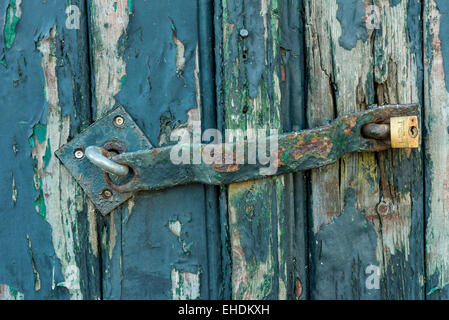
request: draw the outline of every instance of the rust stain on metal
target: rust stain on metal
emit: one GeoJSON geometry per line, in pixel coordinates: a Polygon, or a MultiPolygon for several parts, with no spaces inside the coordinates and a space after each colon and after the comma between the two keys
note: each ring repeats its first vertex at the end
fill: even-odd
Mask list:
{"type": "Polygon", "coordinates": [[[213,166],[214,170],[220,172],[234,172],[239,170],[241,166],[237,163],[243,163],[242,159],[239,159],[240,161],[237,160],[237,156],[235,152],[233,152],[232,155],[228,153],[222,153],[222,159],[220,163],[214,163],[213,166]]]}
{"type": "Polygon", "coordinates": [[[354,127],[356,125],[358,116],[354,115],[355,116],[349,116],[345,118],[343,118],[343,120],[347,125],[348,126],[344,131],[346,135],[350,135],[354,133],[352,130],[354,127]]]}
{"type": "Polygon", "coordinates": [[[234,172],[239,170],[240,166],[237,164],[214,164],[213,168],[214,168],[215,171],[222,172],[234,172]]]}
{"type": "Polygon", "coordinates": [[[324,158],[328,156],[332,149],[333,144],[331,138],[327,137],[315,137],[317,138],[312,138],[309,142],[305,142],[301,141],[292,149],[292,153],[296,161],[305,155],[310,154],[314,154],[315,157],[324,158]]]}
{"type": "MultiPolygon", "coordinates": [[[[279,147],[277,151],[277,159],[275,161],[277,162],[274,165],[277,167],[281,166],[285,166],[286,165],[285,161],[282,160],[284,156],[285,149],[280,147],[279,147]]],[[[288,160],[288,152],[286,155],[288,160]]]]}

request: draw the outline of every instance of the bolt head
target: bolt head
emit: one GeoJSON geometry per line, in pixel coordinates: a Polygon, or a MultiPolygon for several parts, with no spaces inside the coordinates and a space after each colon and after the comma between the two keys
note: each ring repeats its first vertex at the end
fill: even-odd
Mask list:
{"type": "Polygon", "coordinates": [[[84,150],[82,149],[76,149],[74,153],[74,157],[77,159],[82,159],[84,156],[84,150]]]}
{"type": "Polygon", "coordinates": [[[107,198],[105,199],[111,198],[113,194],[111,190],[105,189],[102,193],[103,198],[107,198]]]}
{"type": "Polygon", "coordinates": [[[115,125],[120,127],[124,125],[125,121],[124,117],[120,116],[116,116],[114,119],[114,123],[115,125]]]}
{"type": "Polygon", "coordinates": [[[240,35],[243,39],[244,38],[248,37],[249,33],[247,29],[241,29],[240,31],[240,35]]]}

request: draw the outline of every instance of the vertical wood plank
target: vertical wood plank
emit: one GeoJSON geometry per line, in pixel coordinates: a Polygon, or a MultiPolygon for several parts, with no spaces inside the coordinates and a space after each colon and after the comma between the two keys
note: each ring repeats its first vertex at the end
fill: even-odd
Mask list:
{"type": "Polygon", "coordinates": [[[425,141],[426,164],[425,171],[427,219],[426,232],[426,298],[431,299],[448,299],[449,295],[448,289],[449,277],[449,249],[447,245],[449,237],[449,221],[448,217],[449,203],[448,189],[449,177],[448,157],[449,153],[448,141],[449,115],[448,111],[449,103],[449,40],[447,31],[449,27],[449,4],[445,1],[425,0],[424,5],[425,81],[425,141]]]}
{"type": "MultiPolygon", "coordinates": [[[[204,57],[211,54],[212,44],[199,36],[205,22],[199,20],[206,11],[204,1],[198,2],[177,0],[163,1],[96,0],[91,2],[90,13],[95,94],[94,104],[97,118],[121,103],[135,120],[154,146],[161,146],[178,142],[170,140],[171,134],[201,123],[201,118],[206,118],[207,126],[212,125],[214,106],[213,88],[201,87],[213,83],[212,64],[204,57]]],[[[220,297],[220,261],[215,257],[220,256],[218,243],[209,241],[219,234],[220,225],[213,217],[218,217],[217,206],[214,202],[214,191],[201,185],[191,185],[158,192],[145,192],[137,195],[103,220],[102,241],[104,299],[203,299],[220,297]]],[[[205,15],[201,19],[212,19],[212,15],[205,15]]]]}
{"type": "MultiPolygon", "coordinates": [[[[364,273],[367,264],[375,264],[375,234],[374,227],[367,223],[361,211],[366,204],[362,204],[362,208],[358,208],[356,200],[366,201],[370,199],[376,200],[376,184],[361,186],[363,182],[358,178],[359,168],[375,166],[374,155],[350,155],[342,158],[339,162],[332,166],[311,171],[311,216],[310,226],[311,266],[310,293],[312,299],[357,299],[370,294],[365,288],[364,273]],[[361,194],[365,188],[371,197],[361,194]]],[[[306,1],[306,37],[309,61],[307,114],[309,126],[321,125],[338,116],[361,110],[374,100],[372,92],[370,101],[364,102],[368,95],[369,91],[373,92],[372,74],[372,53],[371,44],[366,41],[368,37],[361,20],[364,13],[362,2],[326,1],[306,1]],[[353,22],[348,20],[351,13],[355,18],[353,22]]]]}
{"type": "MultiPolygon", "coordinates": [[[[123,56],[119,48],[119,40],[125,37],[132,8],[127,7],[131,4],[126,1],[95,0],[88,4],[90,42],[92,97],[93,121],[97,120],[112,110],[116,103],[115,97],[118,93],[122,84],[122,80],[126,79],[126,67],[123,56]]],[[[121,299],[120,277],[122,273],[121,264],[122,219],[125,205],[113,211],[108,217],[102,218],[91,204],[91,214],[97,222],[101,248],[100,252],[102,264],[101,268],[102,286],[102,299],[121,299]]]]}
{"type": "Polygon", "coordinates": [[[87,206],[80,188],[52,153],[68,141],[83,127],[87,127],[90,117],[90,103],[85,0],[65,1],[29,1],[11,0],[2,2],[0,6],[0,60],[2,111],[5,122],[1,135],[3,155],[1,176],[6,185],[1,190],[0,200],[2,204],[0,231],[0,285],[3,297],[9,298],[42,299],[96,299],[100,297],[100,284],[95,224],[87,218],[87,206]],[[74,18],[75,28],[68,28],[66,10],[71,4],[79,14],[74,18]]]}
{"type": "MultiPolygon", "coordinates": [[[[219,132],[224,133],[225,118],[224,113],[224,103],[225,99],[224,90],[224,79],[223,74],[225,66],[224,64],[223,31],[224,27],[223,22],[223,15],[224,9],[221,1],[214,1],[214,28],[215,72],[216,105],[217,123],[217,128],[219,132]]],[[[232,298],[232,257],[231,238],[229,226],[229,221],[227,197],[227,186],[221,186],[219,192],[219,210],[221,230],[220,235],[220,245],[222,249],[221,253],[222,297],[228,300],[232,298]]]]}
{"type": "MultiPolygon", "coordinates": [[[[304,0],[298,0],[294,1],[286,0],[279,1],[281,76],[281,119],[283,131],[288,132],[302,130],[307,128],[305,105],[306,101],[305,82],[306,54],[304,32],[305,28],[304,21],[304,0]]],[[[308,230],[307,209],[308,205],[307,188],[308,172],[299,172],[285,177],[285,191],[286,195],[285,204],[287,231],[287,251],[286,255],[287,265],[287,299],[308,299],[308,230]]]]}
{"type": "MultiPolygon", "coordinates": [[[[224,0],[222,18],[224,114],[225,129],[271,128],[281,130],[280,78],[279,15],[278,0],[248,0],[242,1],[224,0]],[[248,38],[242,38],[239,34],[242,29],[248,30],[248,38]]],[[[237,299],[283,299],[287,297],[286,228],[286,215],[284,209],[285,194],[284,189],[285,182],[283,176],[255,182],[253,181],[230,185],[228,191],[229,224],[232,250],[232,298],[237,299]]]]}
{"type": "MultiPolygon", "coordinates": [[[[372,220],[377,229],[378,240],[377,257],[382,274],[381,290],[383,299],[424,299],[424,210],[423,203],[424,199],[423,166],[423,155],[420,148],[416,150],[392,150],[381,153],[377,156],[380,193],[375,215],[373,211],[372,220]]],[[[422,5],[421,1],[411,0],[394,3],[385,1],[378,4],[380,15],[379,28],[375,31],[374,54],[375,61],[374,74],[377,104],[394,103],[419,103],[422,109],[423,101],[423,82],[422,5]]]]}
{"type": "MultiPolygon", "coordinates": [[[[346,156],[333,166],[312,171],[311,184],[311,271],[311,297],[318,299],[423,298],[423,245],[422,174],[421,155],[419,151],[403,150],[376,154],[363,154],[346,156]],[[378,269],[380,278],[379,286],[374,281],[378,269]]],[[[377,1],[379,29],[367,27],[367,9],[371,1],[306,1],[306,37],[309,57],[308,110],[309,125],[317,125],[342,115],[365,109],[373,103],[402,103],[421,102],[422,57],[420,53],[422,48],[418,33],[420,22],[420,3],[415,1],[377,1]]]]}

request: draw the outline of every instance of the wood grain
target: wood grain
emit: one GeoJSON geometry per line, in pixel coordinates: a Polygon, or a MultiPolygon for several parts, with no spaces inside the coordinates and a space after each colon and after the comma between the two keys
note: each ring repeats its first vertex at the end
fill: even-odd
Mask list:
{"type": "MultiPolygon", "coordinates": [[[[222,26],[224,115],[224,125],[225,129],[272,128],[281,130],[280,99],[279,29],[278,2],[269,0],[243,1],[225,0],[223,4],[222,26]],[[248,30],[248,38],[242,38],[239,33],[243,29],[248,30]]],[[[285,182],[283,176],[256,182],[247,182],[230,185],[228,191],[229,223],[232,254],[232,298],[237,299],[285,299],[287,295],[286,228],[286,215],[284,211],[285,194],[284,190],[285,182]]]]}
{"type": "MultiPolygon", "coordinates": [[[[423,298],[423,270],[422,266],[423,242],[419,236],[423,229],[421,166],[421,151],[404,150],[346,156],[342,158],[339,164],[312,172],[311,187],[312,238],[310,242],[312,255],[311,262],[311,295],[312,299],[423,298]],[[380,285],[378,289],[368,289],[365,282],[371,274],[367,272],[370,265],[380,271],[380,285]]],[[[378,1],[379,29],[367,28],[365,10],[370,3],[361,1],[339,1],[306,1],[306,38],[309,58],[308,111],[309,126],[320,124],[347,113],[365,109],[371,103],[403,103],[420,102],[420,82],[422,78],[420,42],[414,39],[410,25],[411,21],[419,27],[419,5],[410,0],[393,4],[389,1],[378,1]]]]}
{"type": "MultiPolygon", "coordinates": [[[[202,90],[204,83],[213,83],[211,66],[204,61],[204,55],[211,55],[211,43],[200,42],[199,15],[205,2],[165,1],[94,0],[90,4],[91,48],[94,94],[93,105],[97,119],[120,103],[134,119],[154,146],[163,146],[176,143],[170,139],[172,134],[199,124],[203,113],[207,115],[214,110],[214,97],[202,90]]],[[[214,206],[214,192],[201,185],[191,185],[160,192],[140,193],[105,218],[99,219],[102,261],[103,299],[203,299],[220,297],[220,261],[215,257],[220,255],[220,248],[216,242],[206,241],[219,235],[220,227],[212,218],[218,215],[214,206]]],[[[200,18],[208,21],[213,19],[211,15],[200,18]]]]}
{"type": "Polygon", "coordinates": [[[7,124],[1,134],[4,153],[2,174],[2,181],[9,181],[1,192],[2,211],[0,258],[0,279],[2,298],[49,299],[96,299],[100,297],[100,283],[95,226],[86,216],[87,204],[80,188],[52,153],[90,123],[90,98],[85,1],[25,1],[13,0],[2,2],[0,9],[1,20],[0,61],[2,109],[7,124]],[[79,29],[66,28],[66,10],[69,5],[75,5],[80,11],[79,29]]]}
{"type": "Polygon", "coordinates": [[[449,279],[448,271],[449,263],[449,253],[447,244],[449,236],[449,221],[448,217],[449,201],[448,191],[449,177],[448,157],[449,153],[448,138],[449,116],[448,118],[449,95],[447,83],[449,71],[447,65],[449,58],[447,51],[449,43],[447,36],[447,29],[448,23],[447,19],[448,7],[446,2],[433,1],[424,1],[424,16],[425,70],[424,76],[425,94],[425,116],[424,120],[426,132],[425,141],[424,139],[426,160],[425,174],[427,223],[426,228],[426,299],[448,299],[449,295],[448,287],[449,279]]]}

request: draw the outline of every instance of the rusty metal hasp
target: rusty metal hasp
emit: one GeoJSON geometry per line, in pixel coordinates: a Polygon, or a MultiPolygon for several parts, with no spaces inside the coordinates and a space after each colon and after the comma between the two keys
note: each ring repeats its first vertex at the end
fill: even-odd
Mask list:
{"type": "Polygon", "coordinates": [[[131,197],[134,194],[130,192],[114,192],[108,184],[111,176],[113,181],[120,184],[126,182],[131,177],[123,177],[119,178],[106,173],[88,159],[86,155],[86,149],[90,146],[100,146],[109,152],[108,156],[152,148],[151,144],[146,137],[123,107],[119,106],[103,118],[95,122],[84,131],[54,153],[80,185],[94,204],[97,209],[104,215],[108,213],[131,197]]]}
{"type": "Polygon", "coordinates": [[[354,152],[372,152],[386,150],[392,148],[417,148],[419,144],[418,108],[416,104],[402,105],[374,106],[367,110],[338,118],[326,126],[302,131],[254,138],[248,134],[241,142],[206,144],[198,143],[180,144],[159,148],[154,148],[126,111],[120,106],[100,120],[96,122],[55,153],[57,156],[82,187],[99,211],[105,215],[132,196],[136,192],[142,190],[156,190],[184,184],[195,183],[217,185],[262,178],[267,176],[284,174],[318,167],[330,164],[338,160],[342,155],[354,152]],[[178,155],[184,151],[188,155],[181,161],[174,161],[173,155],[178,155]],[[267,161],[256,161],[264,158],[267,161]]]}

